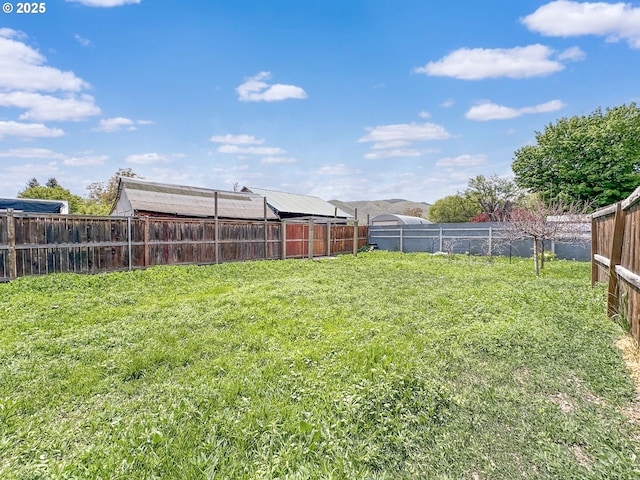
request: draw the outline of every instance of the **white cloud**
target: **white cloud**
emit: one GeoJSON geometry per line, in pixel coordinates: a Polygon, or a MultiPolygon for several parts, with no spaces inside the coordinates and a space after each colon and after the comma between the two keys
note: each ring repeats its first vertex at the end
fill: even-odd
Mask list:
{"type": "Polygon", "coordinates": [[[20,158],[24,159],[27,158],[50,159],[63,159],[67,157],[64,154],[52,151],[48,149],[42,148],[16,148],[3,151],[0,151],[0,157],[5,158],[20,158]]]}
{"type": "Polygon", "coordinates": [[[7,93],[0,93],[0,106],[7,107],[13,107],[28,110],[18,118],[24,120],[47,121],[81,121],[86,119],[91,116],[99,114],[100,110],[94,103],[94,98],[89,95],[83,94],[77,97],[72,95],[62,98],[30,92],[18,91],[7,93]]]}
{"type": "Polygon", "coordinates": [[[481,121],[508,119],[519,117],[525,114],[545,113],[559,110],[567,106],[561,100],[553,100],[548,102],[531,107],[515,108],[508,107],[489,102],[484,102],[478,105],[474,106],[465,114],[465,118],[472,120],[481,121]]]}
{"type": "Polygon", "coordinates": [[[214,135],[208,140],[215,143],[223,143],[229,145],[252,144],[260,144],[264,143],[264,139],[257,139],[253,136],[244,134],[238,135],[227,134],[225,135],[214,135]]]}
{"type": "Polygon", "coordinates": [[[67,2],[78,3],[86,6],[93,7],[115,7],[130,4],[139,4],[142,0],[66,0],[67,2]]]}
{"type": "Polygon", "coordinates": [[[451,99],[448,99],[441,103],[440,106],[444,108],[451,108],[454,104],[455,106],[455,101],[451,99]]]}
{"type": "Polygon", "coordinates": [[[291,157],[273,156],[267,156],[269,157],[264,157],[261,161],[262,164],[289,164],[296,163],[297,159],[291,157]]]}
{"type": "Polygon", "coordinates": [[[240,154],[272,156],[281,155],[287,152],[281,148],[273,147],[239,147],[236,145],[222,145],[216,149],[219,153],[236,154],[240,154]]]}
{"type": "Polygon", "coordinates": [[[409,124],[395,124],[379,126],[373,128],[369,128],[369,133],[365,136],[360,138],[357,142],[374,142],[378,144],[397,146],[397,142],[401,142],[448,139],[450,135],[442,126],[431,123],[425,123],[421,124],[413,122],[409,124]]]}
{"type": "Polygon", "coordinates": [[[533,13],[521,19],[521,22],[533,31],[549,36],[567,37],[585,35],[597,35],[607,37],[607,41],[616,42],[622,39],[626,40],[632,48],[640,48],[640,7],[634,7],[631,3],[580,2],[561,0],[557,0],[542,6],[533,13]]]}
{"type": "Polygon", "coordinates": [[[136,125],[144,125],[153,124],[153,121],[143,120],[133,120],[128,118],[122,117],[113,117],[115,118],[104,119],[100,119],[99,126],[94,129],[94,131],[111,132],[118,131],[124,129],[131,131],[137,130],[136,125]]]}
{"type": "Polygon", "coordinates": [[[171,159],[167,156],[156,153],[146,153],[144,154],[138,154],[130,155],[125,158],[125,162],[135,164],[142,164],[147,165],[147,164],[170,163],[171,159]]]}
{"type": "Polygon", "coordinates": [[[79,167],[86,166],[93,166],[102,165],[110,158],[105,155],[99,155],[97,156],[71,157],[64,159],[63,164],[67,166],[79,167]]]}
{"type": "Polygon", "coordinates": [[[416,142],[435,140],[443,140],[452,137],[442,126],[432,123],[418,123],[414,122],[409,124],[395,124],[378,126],[373,128],[368,128],[369,133],[358,140],[359,143],[370,142],[374,142],[371,146],[372,151],[364,155],[364,158],[370,160],[387,158],[418,157],[426,153],[432,152],[429,150],[419,150],[412,145],[416,142]]]}
{"type": "Polygon", "coordinates": [[[376,150],[394,148],[400,148],[405,147],[411,145],[411,142],[407,140],[392,140],[394,141],[389,141],[371,144],[371,149],[376,150]]]}
{"type": "Polygon", "coordinates": [[[12,90],[31,91],[41,90],[49,92],[60,91],[77,92],[89,86],[87,82],[75,76],[74,72],[65,72],[46,65],[46,58],[25,43],[17,40],[25,38],[24,34],[4,27],[0,32],[0,63],[2,67],[0,71],[0,88],[12,90]]]}
{"type": "Polygon", "coordinates": [[[270,85],[266,82],[271,76],[270,72],[261,72],[256,75],[247,79],[247,80],[236,88],[240,101],[269,101],[280,101],[288,99],[303,99],[307,97],[306,92],[300,87],[292,85],[278,84],[270,85]]]}
{"type": "Polygon", "coordinates": [[[85,47],[91,46],[92,45],[91,41],[77,34],[74,34],[74,39],[81,45],[85,47]]]}
{"type": "Polygon", "coordinates": [[[131,131],[136,130],[135,124],[143,122],[137,122],[131,119],[123,117],[113,117],[115,118],[101,119],[98,127],[94,129],[95,131],[110,132],[118,131],[124,128],[131,131]]]}
{"type": "Polygon", "coordinates": [[[487,156],[482,154],[474,155],[465,154],[459,156],[453,157],[449,157],[443,158],[437,161],[435,165],[438,167],[474,167],[484,165],[487,163],[487,156]]]}
{"type": "Polygon", "coordinates": [[[33,123],[29,124],[12,121],[0,121],[0,139],[6,136],[11,136],[27,138],[44,137],[50,138],[63,136],[65,132],[61,129],[47,127],[43,124],[37,124],[33,123]]]}
{"type": "Polygon", "coordinates": [[[396,158],[417,157],[422,155],[422,152],[416,149],[391,149],[389,150],[384,150],[372,152],[365,154],[363,158],[370,160],[380,159],[387,158],[396,158]]]}
{"type": "Polygon", "coordinates": [[[4,151],[0,151],[0,158],[29,159],[42,159],[63,160],[63,164],[67,166],[84,166],[101,165],[105,163],[109,157],[105,155],[87,155],[75,157],[68,157],[64,154],[43,148],[17,148],[4,151]]]}
{"type": "Polygon", "coordinates": [[[429,112],[425,111],[421,111],[419,114],[419,117],[423,119],[427,119],[431,118],[431,114],[429,112]]]}
{"type": "Polygon", "coordinates": [[[113,132],[121,129],[126,128],[130,130],[135,130],[135,122],[131,119],[126,118],[122,117],[114,117],[116,118],[102,119],[100,120],[99,125],[95,130],[99,131],[108,132],[113,132]]]}
{"type": "Polygon", "coordinates": [[[3,168],[3,173],[6,172],[10,176],[17,178],[30,178],[36,176],[45,176],[59,173],[59,170],[57,166],[57,162],[53,161],[45,164],[23,164],[11,166],[3,168]]]}
{"type": "Polygon", "coordinates": [[[560,53],[557,57],[559,60],[580,61],[584,60],[586,57],[586,53],[578,47],[571,47],[560,53]]]}
{"type": "Polygon", "coordinates": [[[560,71],[565,68],[563,64],[550,59],[554,52],[551,48],[538,44],[522,47],[517,47],[510,49],[485,49],[479,48],[473,49],[463,48],[453,52],[437,62],[430,62],[414,71],[418,73],[424,73],[431,76],[444,76],[467,80],[476,80],[488,78],[497,78],[504,77],[516,79],[543,76],[560,71]]]}
{"type": "Polygon", "coordinates": [[[317,170],[316,173],[322,175],[330,175],[334,176],[349,175],[359,174],[363,171],[356,169],[352,169],[345,164],[341,163],[340,164],[326,165],[317,170]]]}

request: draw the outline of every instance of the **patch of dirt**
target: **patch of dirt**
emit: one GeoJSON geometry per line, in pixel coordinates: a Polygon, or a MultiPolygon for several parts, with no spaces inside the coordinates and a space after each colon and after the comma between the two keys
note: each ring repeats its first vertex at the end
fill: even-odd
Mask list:
{"type": "Polygon", "coordinates": [[[578,445],[572,445],[570,448],[576,459],[579,464],[584,467],[588,469],[590,468],[594,460],[584,452],[582,448],[578,445]]]}
{"type": "Polygon", "coordinates": [[[617,341],[616,345],[622,352],[629,372],[635,384],[636,395],[634,401],[626,408],[624,410],[625,415],[633,422],[640,424],[640,350],[635,340],[630,335],[626,335],[617,341]]]}
{"type": "Polygon", "coordinates": [[[518,383],[522,386],[524,387],[528,383],[530,378],[530,374],[528,370],[526,369],[519,369],[515,374],[515,378],[518,383]]]}
{"type": "Polygon", "coordinates": [[[571,402],[569,396],[563,393],[559,393],[549,396],[549,400],[559,406],[562,412],[562,413],[566,414],[570,413],[574,410],[574,406],[571,402]]]}

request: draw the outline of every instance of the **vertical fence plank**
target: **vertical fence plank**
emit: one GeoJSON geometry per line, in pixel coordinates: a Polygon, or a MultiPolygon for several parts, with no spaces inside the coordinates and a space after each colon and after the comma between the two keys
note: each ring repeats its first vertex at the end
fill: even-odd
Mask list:
{"type": "Polygon", "coordinates": [[[8,244],[8,269],[9,267],[8,275],[9,279],[17,277],[17,254],[15,246],[16,246],[16,233],[15,224],[14,209],[7,209],[7,222],[8,244]]]}
{"type": "Polygon", "coordinates": [[[150,249],[149,245],[150,235],[150,218],[145,216],[144,222],[144,226],[143,243],[144,243],[143,250],[144,248],[143,255],[143,262],[145,267],[148,267],[150,264],[150,249]]]}
{"type": "Polygon", "coordinates": [[[308,228],[309,228],[308,241],[308,258],[311,259],[313,258],[314,238],[314,224],[313,219],[309,219],[309,223],[308,228]]]}
{"type": "Polygon", "coordinates": [[[263,196],[263,217],[264,239],[264,258],[265,260],[269,258],[268,251],[269,238],[267,224],[268,226],[268,209],[267,198],[263,196]]]}
{"type": "Polygon", "coordinates": [[[282,220],[280,226],[281,224],[281,257],[284,261],[287,257],[287,228],[286,221],[282,220]]]}
{"type": "Polygon", "coordinates": [[[615,266],[621,262],[625,222],[624,223],[625,211],[621,208],[621,204],[619,201],[616,206],[613,235],[610,254],[609,279],[607,301],[607,312],[610,317],[618,312],[618,277],[615,271],[615,266]]]}
{"type": "Polygon", "coordinates": [[[353,227],[353,255],[357,257],[358,247],[358,237],[359,239],[358,231],[358,222],[357,218],[354,222],[353,227]]]}
{"type": "Polygon", "coordinates": [[[592,216],[591,221],[591,286],[593,287],[597,283],[599,275],[599,267],[597,263],[594,259],[594,255],[599,254],[598,245],[598,223],[592,216]]]}

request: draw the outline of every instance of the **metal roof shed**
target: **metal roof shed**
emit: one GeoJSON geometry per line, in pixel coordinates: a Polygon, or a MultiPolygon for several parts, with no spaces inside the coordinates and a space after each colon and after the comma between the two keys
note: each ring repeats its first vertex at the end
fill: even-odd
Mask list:
{"type": "Polygon", "coordinates": [[[409,216],[396,214],[380,214],[370,219],[370,225],[375,226],[383,226],[388,225],[392,226],[403,225],[432,224],[432,222],[420,217],[409,216]]]}
{"type": "Polygon", "coordinates": [[[335,218],[341,220],[345,221],[352,218],[348,213],[326,201],[314,196],[295,194],[259,188],[249,187],[244,187],[242,191],[261,195],[266,198],[269,206],[280,218],[296,218],[300,219],[311,218],[321,221],[335,218]]]}
{"type": "Polygon", "coordinates": [[[17,211],[32,213],[69,214],[68,200],[53,200],[37,199],[19,198],[15,199],[11,198],[0,198],[0,210],[13,209],[17,211]]]}
{"type": "Polygon", "coordinates": [[[263,197],[255,194],[213,190],[204,188],[151,182],[124,177],[120,177],[116,199],[111,215],[118,216],[134,216],[138,215],[182,217],[191,218],[214,218],[216,213],[216,197],[218,202],[217,213],[219,218],[246,220],[261,220],[265,218],[265,210],[267,220],[276,220],[277,216],[269,209],[265,209],[263,197]]]}

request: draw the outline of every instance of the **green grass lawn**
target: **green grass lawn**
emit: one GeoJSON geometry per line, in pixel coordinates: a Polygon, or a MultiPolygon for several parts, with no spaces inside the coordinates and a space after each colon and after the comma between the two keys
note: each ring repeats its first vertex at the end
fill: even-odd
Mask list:
{"type": "Polygon", "coordinates": [[[604,316],[604,289],[589,287],[589,264],[562,261],[548,263],[540,278],[533,276],[531,260],[443,258],[422,254],[375,252],[323,261],[269,261],[201,267],[163,267],[140,271],[91,276],[65,275],[25,278],[0,286],[0,479],[76,478],[81,479],[256,479],[391,479],[640,478],[640,426],[623,415],[634,398],[633,385],[614,341],[624,334],[621,327],[604,316]]]}

